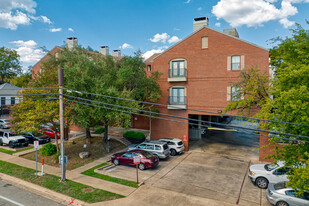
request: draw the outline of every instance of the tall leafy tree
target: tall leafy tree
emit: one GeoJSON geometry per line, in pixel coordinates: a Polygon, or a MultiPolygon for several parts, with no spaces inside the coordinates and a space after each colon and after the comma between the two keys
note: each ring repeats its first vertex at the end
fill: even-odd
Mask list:
{"type": "Polygon", "coordinates": [[[1,83],[4,83],[6,80],[16,76],[21,73],[21,68],[19,60],[19,56],[15,50],[13,50],[3,47],[1,47],[0,50],[0,67],[1,83]]]}
{"type": "Polygon", "coordinates": [[[23,73],[18,76],[17,76],[12,79],[12,84],[19,87],[25,87],[29,86],[29,84],[32,80],[32,71],[31,73],[32,67],[30,66],[27,71],[23,73]]]}
{"type": "MultiPolygon", "coordinates": [[[[283,133],[302,135],[309,136],[309,127],[304,125],[309,125],[309,47],[309,31],[304,29],[298,24],[296,29],[292,30],[292,36],[284,39],[280,38],[275,38],[273,43],[277,44],[270,50],[270,63],[274,72],[274,77],[270,83],[269,90],[265,85],[265,81],[260,81],[264,84],[259,84],[255,87],[244,87],[250,90],[254,94],[258,94],[265,89],[264,95],[260,96],[260,100],[256,102],[256,106],[261,108],[256,117],[273,120],[288,122],[298,123],[299,125],[288,124],[272,122],[264,122],[260,124],[261,128],[273,130],[283,133]],[[272,95],[273,99],[268,97],[266,94],[272,95]]],[[[275,135],[270,144],[275,145],[273,154],[268,157],[277,160],[284,160],[287,165],[293,165],[293,176],[288,177],[291,180],[288,184],[297,190],[299,194],[308,189],[308,163],[309,143],[298,141],[302,140],[308,141],[308,138],[292,138],[287,135],[275,135]],[[278,140],[285,143],[280,148],[277,144],[278,140]],[[290,139],[294,141],[285,141],[290,139]]],[[[225,110],[238,109],[240,105],[245,105],[248,101],[254,104],[254,99],[250,98],[250,95],[245,95],[245,99],[229,105],[225,110]]],[[[252,76],[249,82],[257,82],[265,77],[260,78],[256,76],[252,76]]],[[[245,94],[246,89],[240,90],[245,94]]],[[[245,78],[242,78],[242,82],[246,82],[245,78]]]]}

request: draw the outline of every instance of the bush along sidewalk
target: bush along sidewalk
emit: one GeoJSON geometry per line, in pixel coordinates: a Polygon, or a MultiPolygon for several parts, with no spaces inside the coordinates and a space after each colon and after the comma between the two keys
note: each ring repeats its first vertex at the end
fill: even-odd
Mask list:
{"type": "Polygon", "coordinates": [[[129,141],[134,144],[138,144],[145,141],[145,136],[142,132],[128,131],[124,133],[123,136],[125,138],[129,141]]]}
{"type": "Polygon", "coordinates": [[[3,161],[0,160],[0,172],[5,174],[19,178],[24,180],[41,186],[52,190],[69,196],[82,201],[90,203],[99,202],[103,201],[116,199],[124,197],[124,196],[110,192],[99,189],[94,188],[87,185],[82,184],[69,180],[64,181],[66,182],[59,182],[60,177],[55,176],[47,174],[42,177],[36,177],[34,169],[27,168],[14,164],[3,161]]]}
{"type": "Polygon", "coordinates": [[[101,167],[109,165],[109,163],[103,163],[101,164],[96,166],[81,173],[82,174],[97,178],[116,183],[132,187],[137,188],[138,188],[138,186],[136,182],[127,180],[114,177],[102,174],[100,174],[93,171],[101,167]]]}

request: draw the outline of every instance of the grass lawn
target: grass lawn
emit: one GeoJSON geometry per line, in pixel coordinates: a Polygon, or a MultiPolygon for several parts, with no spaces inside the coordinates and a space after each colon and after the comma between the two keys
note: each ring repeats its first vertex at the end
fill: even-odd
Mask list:
{"type": "Polygon", "coordinates": [[[117,183],[136,188],[138,188],[138,186],[136,182],[127,180],[114,177],[102,174],[96,173],[95,174],[94,170],[104,166],[109,164],[107,163],[103,163],[101,164],[83,172],[82,173],[82,174],[90,176],[101,179],[117,183]]]}
{"type": "Polygon", "coordinates": [[[27,150],[33,149],[33,147],[29,147],[21,149],[20,149],[16,151],[8,150],[1,148],[0,147],[0,152],[1,152],[12,155],[12,154],[20,152],[27,150]]]}
{"type": "MultiPolygon", "coordinates": [[[[67,169],[70,170],[74,169],[89,163],[101,157],[103,157],[109,154],[107,151],[107,143],[103,142],[101,137],[92,137],[90,142],[84,137],[80,137],[82,138],[75,139],[71,141],[65,142],[65,155],[68,156],[68,160],[67,169]],[[86,151],[90,152],[90,157],[82,160],[79,156],[79,153],[84,151],[83,147],[85,143],[87,146],[86,151]]],[[[119,142],[115,140],[111,140],[110,143],[110,154],[114,153],[126,147],[126,146],[119,142]]],[[[53,166],[59,167],[58,156],[49,156],[44,158],[45,164],[53,166]]],[[[24,158],[29,159],[35,161],[36,157],[35,151],[34,152],[21,156],[24,158]]],[[[38,151],[38,159],[41,160],[43,156],[38,151]]]]}
{"type": "Polygon", "coordinates": [[[0,172],[5,174],[19,178],[24,180],[44,187],[52,190],[86,202],[91,203],[120,198],[125,196],[98,189],[82,184],[69,180],[65,182],[59,182],[60,177],[55,176],[47,174],[42,177],[35,177],[35,170],[27,168],[14,164],[3,161],[0,160],[0,172]]]}

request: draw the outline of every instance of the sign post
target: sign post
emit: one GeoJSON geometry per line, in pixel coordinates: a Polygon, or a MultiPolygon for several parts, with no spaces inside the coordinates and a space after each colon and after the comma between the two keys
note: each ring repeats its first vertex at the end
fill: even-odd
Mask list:
{"type": "Polygon", "coordinates": [[[44,158],[42,158],[42,167],[41,176],[45,175],[44,174],[44,158]]]}
{"type": "Polygon", "coordinates": [[[141,158],[139,156],[135,156],[133,160],[133,162],[136,166],[137,181],[137,185],[138,183],[138,165],[140,164],[141,158]]]}
{"type": "Polygon", "coordinates": [[[110,137],[107,138],[108,144],[108,154],[110,151],[110,137]]]}
{"type": "Polygon", "coordinates": [[[34,141],[34,147],[36,150],[36,178],[38,175],[38,162],[37,158],[38,158],[37,150],[39,146],[39,141],[34,141]]]}

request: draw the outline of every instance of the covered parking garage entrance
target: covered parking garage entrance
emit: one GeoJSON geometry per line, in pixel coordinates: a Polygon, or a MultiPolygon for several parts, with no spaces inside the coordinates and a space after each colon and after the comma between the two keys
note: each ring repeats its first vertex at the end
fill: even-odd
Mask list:
{"type": "Polygon", "coordinates": [[[241,120],[234,117],[226,116],[202,115],[189,115],[189,118],[199,120],[208,121],[201,124],[199,121],[192,121],[194,120],[189,121],[195,125],[189,125],[189,144],[190,150],[194,150],[206,152],[214,154],[226,155],[230,156],[244,156],[255,159],[258,159],[259,153],[257,149],[259,146],[259,135],[250,129],[255,129],[258,127],[258,123],[248,122],[246,118],[241,120]],[[246,129],[240,128],[236,127],[243,127],[246,129]]]}

